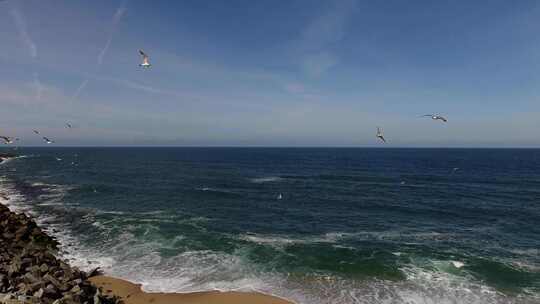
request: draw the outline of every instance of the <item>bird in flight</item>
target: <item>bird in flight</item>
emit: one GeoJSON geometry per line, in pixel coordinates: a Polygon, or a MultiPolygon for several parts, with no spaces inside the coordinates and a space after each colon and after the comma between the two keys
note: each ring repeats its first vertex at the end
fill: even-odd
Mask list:
{"type": "Polygon", "coordinates": [[[377,127],[377,132],[376,137],[380,139],[385,143],[386,143],[386,141],[383,135],[382,131],[380,127],[377,127]]]}
{"type": "Polygon", "coordinates": [[[142,55],[142,63],[139,65],[144,68],[148,68],[152,66],[151,65],[149,62],[149,57],[143,50],[139,50],[140,55],[142,55]]]}
{"type": "MultiPolygon", "coordinates": [[[[4,144],[12,144],[14,139],[12,137],[4,136],[0,136],[0,140],[1,138],[4,142],[4,144]]],[[[18,140],[18,138],[15,138],[15,140],[18,140]]]]}
{"type": "Polygon", "coordinates": [[[428,114],[420,116],[423,117],[430,117],[434,120],[440,120],[444,122],[447,122],[447,119],[444,117],[440,115],[431,114],[428,114]]]}
{"type": "Polygon", "coordinates": [[[70,129],[72,128],[72,125],[70,123],[66,123],[66,127],[70,129]]]}
{"type": "Polygon", "coordinates": [[[51,140],[46,137],[43,137],[43,139],[47,144],[51,144],[55,142],[51,140]]]}
{"type": "Polygon", "coordinates": [[[36,134],[40,134],[38,130],[34,130],[32,131],[36,134]]]}

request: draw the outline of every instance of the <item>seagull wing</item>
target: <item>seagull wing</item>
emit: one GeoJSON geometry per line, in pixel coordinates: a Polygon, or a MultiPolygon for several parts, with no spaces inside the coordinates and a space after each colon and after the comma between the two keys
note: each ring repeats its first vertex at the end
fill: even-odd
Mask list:
{"type": "Polygon", "coordinates": [[[142,55],[143,59],[143,63],[148,64],[149,58],[149,57],[143,50],[139,50],[139,53],[142,55]]]}
{"type": "Polygon", "coordinates": [[[32,131],[36,134],[39,134],[39,131],[35,130],[32,131]]]}
{"type": "Polygon", "coordinates": [[[427,114],[419,116],[420,117],[431,117],[434,115],[430,114],[427,114]]]}
{"type": "Polygon", "coordinates": [[[439,116],[439,117],[443,122],[447,122],[447,119],[445,117],[439,116]]]}

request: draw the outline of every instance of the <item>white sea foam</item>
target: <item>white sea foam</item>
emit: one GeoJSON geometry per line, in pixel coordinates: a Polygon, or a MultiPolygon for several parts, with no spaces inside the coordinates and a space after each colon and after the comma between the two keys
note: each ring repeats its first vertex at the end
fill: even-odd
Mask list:
{"type": "Polygon", "coordinates": [[[457,261],[451,261],[452,264],[455,268],[459,268],[458,269],[463,267],[465,264],[463,262],[457,261]]]}
{"type": "Polygon", "coordinates": [[[277,176],[270,176],[266,177],[262,177],[254,178],[250,179],[251,182],[256,183],[261,183],[274,182],[281,181],[282,179],[281,177],[277,176]]]}
{"type": "Polygon", "coordinates": [[[212,192],[231,193],[233,192],[225,189],[214,188],[210,187],[200,187],[195,189],[200,191],[207,192],[212,192]]]}
{"type": "Polygon", "coordinates": [[[239,238],[243,240],[259,244],[269,245],[271,246],[280,247],[293,244],[304,244],[327,243],[335,243],[336,239],[329,237],[325,235],[321,236],[308,236],[304,237],[286,236],[269,235],[251,234],[239,235],[239,238]]]}

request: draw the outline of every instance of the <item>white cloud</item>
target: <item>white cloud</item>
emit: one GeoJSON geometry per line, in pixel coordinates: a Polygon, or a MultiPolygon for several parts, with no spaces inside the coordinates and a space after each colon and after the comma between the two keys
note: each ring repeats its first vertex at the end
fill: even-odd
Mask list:
{"type": "Polygon", "coordinates": [[[305,56],[303,60],[303,68],[307,75],[312,77],[316,77],[320,76],[329,69],[336,65],[339,61],[337,56],[331,53],[327,52],[318,52],[320,53],[310,54],[305,56]]]}
{"type": "Polygon", "coordinates": [[[33,75],[33,80],[36,91],[36,98],[39,102],[40,101],[42,96],[43,90],[43,86],[39,78],[39,74],[36,72],[34,72],[33,75]]]}
{"type": "Polygon", "coordinates": [[[345,35],[345,27],[356,5],[356,0],[339,0],[334,2],[332,8],[325,13],[314,19],[302,32],[301,37],[297,43],[296,48],[302,58],[300,61],[302,68],[307,75],[314,77],[319,76],[338,63],[339,59],[337,55],[331,52],[331,45],[342,40],[345,35]]]}
{"type": "MultiPolygon", "coordinates": [[[[98,55],[97,62],[99,68],[102,64],[105,56],[112,42],[114,34],[121,20],[127,9],[127,0],[123,0],[121,4],[117,9],[112,19],[112,23],[109,34],[108,38],[104,46],[98,55]]],[[[89,81],[88,79],[84,79],[74,93],[73,98],[76,100],[87,85],[89,81]]]]}
{"type": "Polygon", "coordinates": [[[9,11],[14,20],[20,39],[23,43],[27,49],[29,53],[32,58],[36,58],[38,54],[37,47],[28,32],[26,22],[24,17],[15,7],[9,11]]]}
{"type": "Polygon", "coordinates": [[[98,57],[97,62],[98,60],[98,65],[101,65],[106,54],[112,42],[114,34],[126,10],[127,0],[124,0],[121,4],[119,8],[118,8],[113,16],[111,28],[109,34],[109,36],[105,45],[99,54],[98,57]]]}
{"type": "Polygon", "coordinates": [[[76,90],[73,96],[74,99],[77,99],[82,91],[87,85],[89,81],[90,80],[86,79],[82,81],[82,82],[76,90]]]}

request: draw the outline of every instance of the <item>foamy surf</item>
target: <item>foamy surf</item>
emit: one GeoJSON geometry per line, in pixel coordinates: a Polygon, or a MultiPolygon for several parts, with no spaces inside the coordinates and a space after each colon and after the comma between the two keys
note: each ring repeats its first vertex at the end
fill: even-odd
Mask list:
{"type": "Polygon", "coordinates": [[[269,176],[267,177],[263,177],[251,178],[250,181],[254,183],[261,183],[276,182],[280,181],[284,178],[282,178],[278,176],[269,176]]]}

